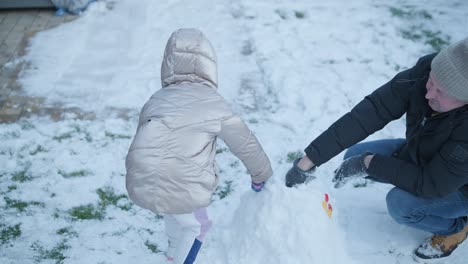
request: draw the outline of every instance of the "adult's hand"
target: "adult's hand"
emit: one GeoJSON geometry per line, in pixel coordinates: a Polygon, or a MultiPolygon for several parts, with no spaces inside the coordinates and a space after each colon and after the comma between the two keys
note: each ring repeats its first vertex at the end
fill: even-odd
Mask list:
{"type": "Polygon", "coordinates": [[[339,168],[336,169],[334,173],[335,173],[334,177],[332,181],[335,182],[335,188],[339,188],[343,186],[352,178],[362,178],[367,176],[367,170],[373,156],[372,153],[366,152],[360,155],[354,156],[347,159],[341,164],[339,168]]]}

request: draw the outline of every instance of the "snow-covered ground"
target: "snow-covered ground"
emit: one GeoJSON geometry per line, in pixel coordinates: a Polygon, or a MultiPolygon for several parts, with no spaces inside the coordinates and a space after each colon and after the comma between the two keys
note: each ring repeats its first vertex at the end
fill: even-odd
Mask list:
{"type": "MultiPolygon", "coordinates": [[[[71,113],[58,123],[43,117],[25,119],[13,124],[0,125],[0,237],[0,263],[163,263],[166,244],[162,217],[134,206],[126,197],[124,160],[137,124],[137,115],[142,105],[160,86],[160,67],[164,46],[171,32],[180,27],[197,27],[206,34],[216,48],[219,64],[219,90],[254,131],[270,158],[275,174],[262,193],[253,193],[249,188],[250,180],[242,164],[220,142],[217,159],[222,172],[221,183],[209,212],[215,224],[200,253],[197,263],[286,263],[378,263],[383,264],[412,263],[412,252],[429,234],[396,224],[387,214],[384,195],[392,186],[366,182],[334,189],[331,181],[333,169],[340,164],[342,154],[317,170],[317,179],[307,185],[289,189],[284,186],[283,179],[293,160],[310,141],[366,95],[403,69],[412,66],[420,57],[468,35],[468,2],[464,0],[366,0],[226,1],[204,0],[193,1],[109,0],[95,3],[79,19],[39,34],[33,39],[25,57],[29,67],[22,72],[20,81],[27,95],[46,97],[49,104],[76,107],[96,113],[96,120],[77,120],[71,113]],[[323,193],[330,194],[333,213],[330,219],[322,208],[323,193]],[[125,111],[131,118],[121,120],[115,112],[125,111]]],[[[369,139],[403,137],[404,121],[399,119],[369,139]]],[[[451,264],[467,263],[468,247],[465,242],[456,252],[451,264]]]]}

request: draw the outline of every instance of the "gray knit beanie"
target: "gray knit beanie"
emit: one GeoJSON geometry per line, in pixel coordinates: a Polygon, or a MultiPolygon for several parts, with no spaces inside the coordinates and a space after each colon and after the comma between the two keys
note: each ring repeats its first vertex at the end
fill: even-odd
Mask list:
{"type": "Polygon", "coordinates": [[[442,87],[447,94],[464,102],[468,102],[468,38],[463,39],[463,40],[449,46],[441,51],[433,60],[431,66],[432,73],[437,81],[442,87]]]}

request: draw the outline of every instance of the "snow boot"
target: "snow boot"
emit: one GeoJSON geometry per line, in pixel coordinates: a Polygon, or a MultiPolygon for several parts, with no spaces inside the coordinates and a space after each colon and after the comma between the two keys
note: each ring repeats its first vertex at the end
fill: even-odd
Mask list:
{"type": "Polygon", "coordinates": [[[421,263],[435,263],[441,261],[445,261],[463,241],[467,238],[468,234],[468,225],[466,225],[463,230],[455,234],[450,235],[446,236],[435,235],[433,236],[418,247],[414,252],[413,256],[415,260],[421,263]]]}

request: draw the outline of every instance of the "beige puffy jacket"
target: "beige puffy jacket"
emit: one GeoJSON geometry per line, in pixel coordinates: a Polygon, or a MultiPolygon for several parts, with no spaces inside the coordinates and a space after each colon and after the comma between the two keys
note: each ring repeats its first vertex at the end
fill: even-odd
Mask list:
{"type": "Polygon", "coordinates": [[[189,213],[198,208],[208,206],[218,182],[215,163],[216,141],[218,135],[246,167],[254,182],[264,182],[273,174],[269,160],[254,135],[240,118],[232,113],[226,102],[217,92],[217,68],[214,50],[208,40],[200,31],[193,29],[180,29],[172,34],[166,46],[161,70],[162,88],[154,94],[144,106],[140,114],[139,125],[126,159],[126,185],[129,196],[135,204],[155,212],[175,214],[189,213]]]}

